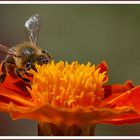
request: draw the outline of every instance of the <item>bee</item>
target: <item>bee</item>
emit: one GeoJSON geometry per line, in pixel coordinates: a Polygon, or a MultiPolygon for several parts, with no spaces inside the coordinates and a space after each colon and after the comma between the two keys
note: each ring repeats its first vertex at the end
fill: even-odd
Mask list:
{"type": "Polygon", "coordinates": [[[30,82],[30,81],[27,76],[29,76],[32,74],[28,73],[28,70],[33,69],[35,69],[35,65],[36,63],[40,65],[45,64],[47,64],[52,58],[47,51],[40,49],[37,45],[38,35],[41,23],[40,18],[38,14],[31,16],[27,21],[26,19],[25,26],[29,34],[29,37],[30,41],[19,44],[14,46],[9,49],[8,47],[1,44],[0,45],[0,52],[5,53],[6,55],[6,56],[2,63],[1,70],[0,79],[0,83],[3,83],[6,77],[7,72],[8,73],[13,76],[21,78],[24,82],[30,82]],[[27,75],[26,77],[25,79],[25,75],[27,75]]]}

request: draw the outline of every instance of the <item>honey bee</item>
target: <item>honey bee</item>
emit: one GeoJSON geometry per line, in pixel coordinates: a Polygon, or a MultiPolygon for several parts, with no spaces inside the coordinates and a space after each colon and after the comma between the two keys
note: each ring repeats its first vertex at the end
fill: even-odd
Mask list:
{"type": "Polygon", "coordinates": [[[40,49],[37,45],[38,35],[40,27],[40,18],[38,14],[31,16],[25,23],[25,27],[26,27],[29,34],[29,38],[30,40],[29,42],[25,42],[14,46],[9,49],[9,48],[1,44],[0,45],[0,52],[7,54],[5,58],[2,63],[0,78],[0,83],[3,83],[6,77],[7,72],[12,76],[21,78],[24,82],[30,82],[30,81],[27,77],[25,78],[24,74],[28,76],[30,76],[30,73],[28,73],[28,70],[33,69],[35,69],[35,65],[36,63],[40,65],[45,64],[47,64],[52,58],[47,51],[40,49]]]}

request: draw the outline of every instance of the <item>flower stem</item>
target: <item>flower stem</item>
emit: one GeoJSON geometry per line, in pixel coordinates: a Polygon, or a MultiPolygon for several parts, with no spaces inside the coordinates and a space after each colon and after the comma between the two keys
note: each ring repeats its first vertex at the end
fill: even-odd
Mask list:
{"type": "Polygon", "coordinates": [[[38,124],[38,135],[41,136],[94,136],[95,124],[77,125],[70,125],[72,126],[66,125],[56,125],[52,123],[46,123],[42,122],[38,124]]]}

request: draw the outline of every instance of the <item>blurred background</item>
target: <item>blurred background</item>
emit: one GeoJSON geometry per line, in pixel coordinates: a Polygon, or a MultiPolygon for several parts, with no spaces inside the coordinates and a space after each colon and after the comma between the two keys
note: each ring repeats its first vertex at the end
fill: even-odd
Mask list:
{"type": "MultiPolygon", "coordinates": [[[[25,41],[29,37],[25,33],[24,22],[31,16],[37,13],[39,14],[42,20],[41,31],[40,29],[38,45],[42,48],[46,50],[54,57],[56,61],[62,60],[66,60],[70,62],[77,59],[81,63],[86,63],[89,61],[96,64],[100,63],[102,60],[106,60],[109,67],[109,84],[114,83],[124,83],[126,79],[131,79],[136,85],[140,83],[140,14],[140,5],[17,5],[4,5],[0,4],[0,43],[10,47],[21,42],[25,41]]],[[[0,135],[6,136],[10,135],[15,136],[37,136],[37,123],[33,121],[26,120],[22,120],[12,121],[8,114],[0,113],[0,135]]],[[[114,126],[112,125],[97,125],[96,130],[96,136],[117,136],[140,135],[140,123],[135,125],[114,126]]],[[[0,54],[0,58],[1,62],[4,58],[4,55],[0,54]]]]}

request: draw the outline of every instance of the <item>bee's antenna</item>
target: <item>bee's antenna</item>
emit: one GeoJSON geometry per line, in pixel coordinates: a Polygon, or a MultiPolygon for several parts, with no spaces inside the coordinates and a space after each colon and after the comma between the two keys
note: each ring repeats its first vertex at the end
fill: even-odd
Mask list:
{"type": "Polygon", "coordinates": [[[37,44],[38,39],[38,35],[41,24],[41,22],[40,18],[38,14],[31,16],[27,21],[26,19],[25,26],[29,32],[29,36],[30,40],[33,44],[37,44]]]}

